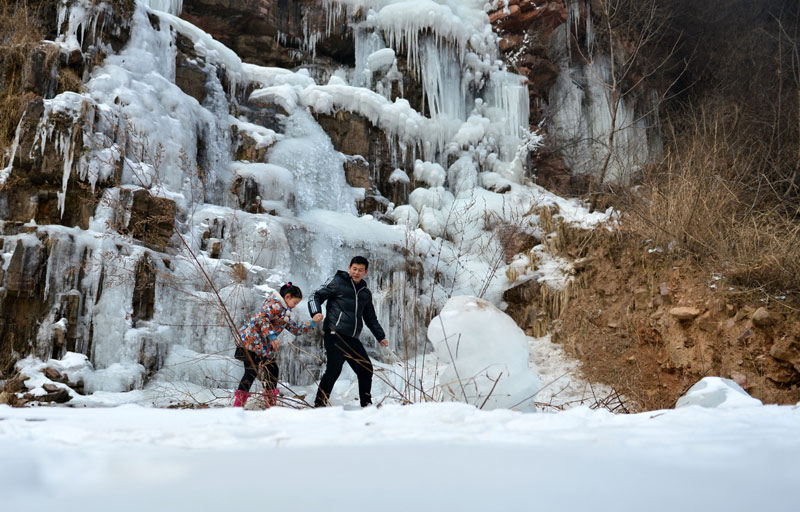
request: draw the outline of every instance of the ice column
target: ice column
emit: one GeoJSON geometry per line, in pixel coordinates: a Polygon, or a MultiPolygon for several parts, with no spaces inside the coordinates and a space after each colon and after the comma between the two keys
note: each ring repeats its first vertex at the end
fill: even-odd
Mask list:
{"type": "Polygon", "coordinates": [[[162,11],[176,16],[180,15],[182,10],[183,0],[138,0],[142,3],[152,9],[162,11]]]}

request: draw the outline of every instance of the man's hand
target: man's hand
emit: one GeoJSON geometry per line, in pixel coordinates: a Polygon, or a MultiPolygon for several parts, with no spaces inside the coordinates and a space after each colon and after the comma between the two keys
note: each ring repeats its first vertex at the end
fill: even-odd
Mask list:
{"type": "Polygon", "coordinates": [[[318,313],[312,317],[312,321],[318,324],[319,323],[323,320],[323,315],[322,313],[318,313]]]}
{"type": "Polygon", "coordinates": [[[386,347],[390,346],[387,339],[384,339],[379,342],[381,346],[386,347]]]}

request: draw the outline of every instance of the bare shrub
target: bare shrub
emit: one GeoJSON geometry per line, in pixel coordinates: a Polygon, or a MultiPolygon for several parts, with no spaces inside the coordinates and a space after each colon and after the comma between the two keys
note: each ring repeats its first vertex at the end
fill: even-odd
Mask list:
{"type": "MultiPolygon", "coordinates": [[[[0,148],[5,148],[10,145],[14,137],[17,125],[27,104],[36,96],[32,93],[24,91],[22,86],[23,76],[23,69],[32,47],[40,42],[44,37],[41,25],[25,0],[0,0],[0,148]]],[[[0,164],[7,164],[1,160],[0,164]]]]}
{"type": "Polygon", "coordinates": [[[701,106],[686,112],[680,126],[669,125],[673,136],[662,161],[644,171],[641,186],[632,190],[626,199],[628,228],[668,249],[678,249],[692,255],[700,261],[712,264],[742,286],[783,291],[800,290],[800,227],[798,213],[787,210],[787,202],[776,186],[769,166],[765,166],[771,151],[768,145],[759,143],[760,138],[752,136],[749,119],[729,103],[708,101],[701,106]]]}

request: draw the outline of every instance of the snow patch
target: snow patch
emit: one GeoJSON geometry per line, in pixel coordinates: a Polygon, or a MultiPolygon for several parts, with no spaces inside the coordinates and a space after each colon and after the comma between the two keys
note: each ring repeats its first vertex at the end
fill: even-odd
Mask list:
{"type": "Polygon", "coordinates": [[[715,408],[728,409],[746,407],[754,407],[763,405],[761,401],[750,396],[744,389],[731,379],[716,377],[704,377],[690,388],[685,395],[679,398],[676,404],[676,408],[680,408],[695,405],[708,408],[715,408]]]}

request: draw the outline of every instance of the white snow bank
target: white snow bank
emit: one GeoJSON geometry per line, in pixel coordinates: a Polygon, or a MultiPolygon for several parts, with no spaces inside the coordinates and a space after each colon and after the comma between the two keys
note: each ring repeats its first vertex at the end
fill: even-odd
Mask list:
{"type": "Polygon", "coordinates": [[[666,512],[689,510],[740,512],[755,510],[787,511],[796,510],[800,454],[800,407],[764,407],[729,410],[693,408],[618,416],[584,407],[557,414],[524,414],[506,410],[484,411],[461,404],[420,404],[345,411],[340,407],[312,410],[272,409],[257,412],[232,409],[188,410],[149,409],[130,405],[105,409],[77,409],[60,407],[14,408],[0,405],[0,472],[4,510],[125,511],[190,509],[197,512],[252,509],[254,503],[265,504],[268,510],[341,512],[375,507],[384,512],[415,510],[500,511],[558,510],[564,512],[604,510],[666,512]],[[354,475],[370,474],[368,484],[356,489],[354,475]]]}
{"type": "Polygon", "coordinates": [[[761,406],[763,402],[752,397],[733,380],[719,377],[704,377],[689,389],[687,393],[678,399],[676,408],[697,405],[708,408],[736,408],[761,406]]]}
{"type": "Polygon", "coordinates": [[[527,337],[510,317],[485,300],[468,296],[450,298],[437,317],[433,318],[428,328],[428,338],[434,346],[440,365],[446,365],[440,375],[440,387],[446,400],[462,401],[490,409],[509,408],[534,411],[534,398],[541,386],[540,378],[528,366],[530,355],[527,337]]]}

